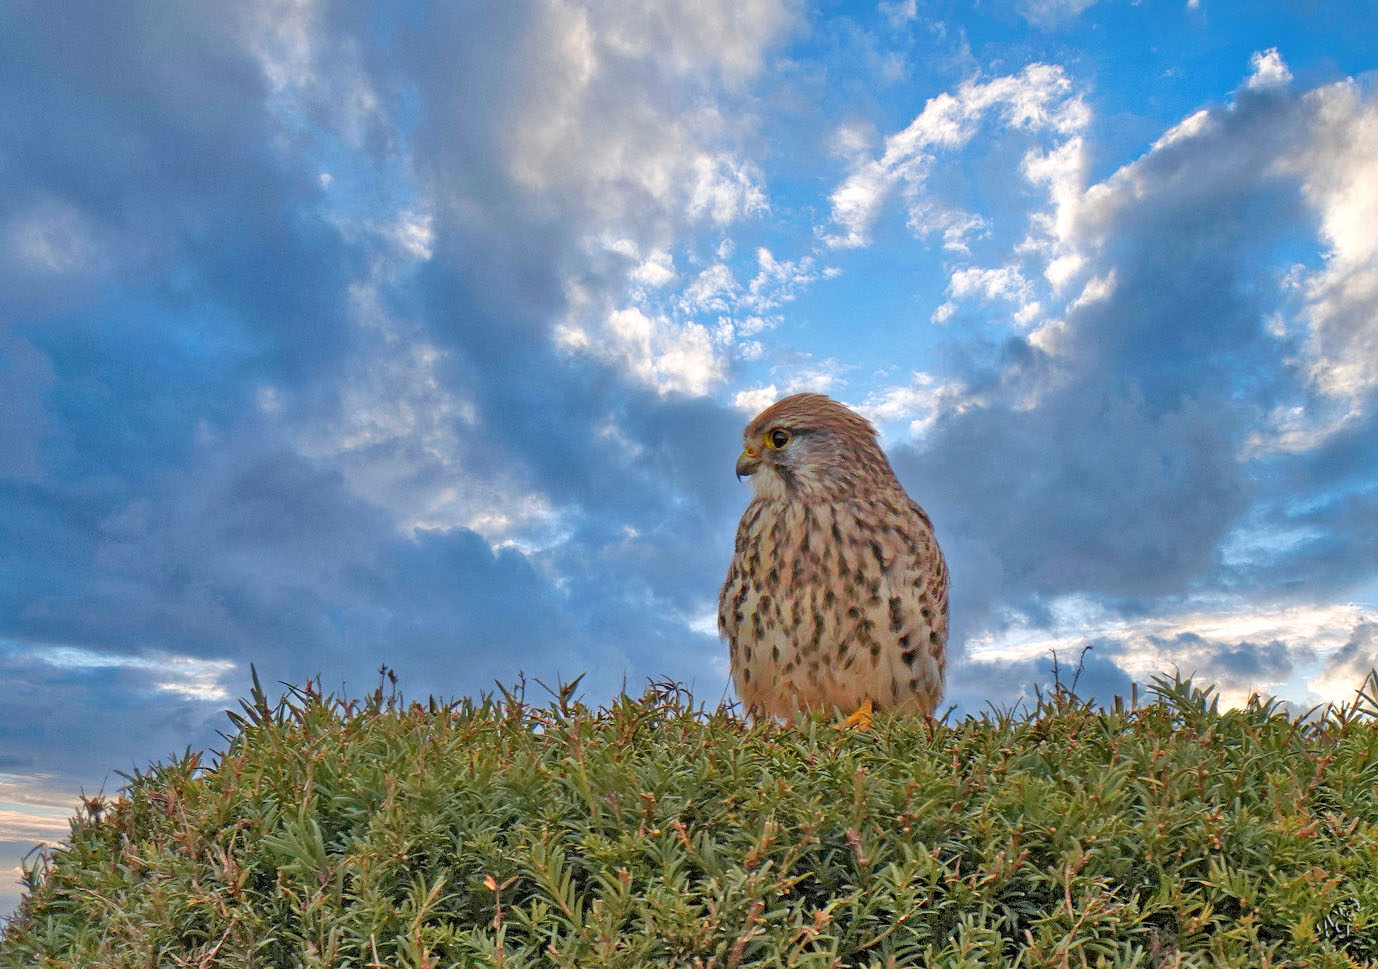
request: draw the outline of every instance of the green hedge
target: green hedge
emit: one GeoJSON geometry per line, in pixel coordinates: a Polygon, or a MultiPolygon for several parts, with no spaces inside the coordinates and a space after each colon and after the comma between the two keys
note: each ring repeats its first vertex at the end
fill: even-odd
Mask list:
{"type": "Polygon", "coordinates": [[[1167,966],[1355,966],[1378,958],[1378,737],[1369,696],[1301,723],[1269,700],[1226,712],[1191,682],[1158,681],[1148,703],[1097,710],[1060,690],[1030,708],[944,723],[878,718],[873,732],[840,731],[827,721],[748,725],[727,711],[696,708],[684,690],[665,684],[596,712],[572,700],[572,686],[543,706],[526,703],[523,690],[476,702],[409,704],[380,690],[361,702],[326,697],[309,685],[272,706],[256,684],[214,769],[191,754],[133,777],[118,800],[89,802],[73,822],[70,846],[42,860],[28,876],[29,893],[0,943],[0,966],[522,967],[1167,966]]]}

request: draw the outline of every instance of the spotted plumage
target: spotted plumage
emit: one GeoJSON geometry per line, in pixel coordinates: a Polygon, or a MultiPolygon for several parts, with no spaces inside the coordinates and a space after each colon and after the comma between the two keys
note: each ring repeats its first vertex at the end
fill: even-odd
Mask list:
{"type": "Polygon", "coordinates": [[[857,413],[821,394],[801,394],[781,399],[758,415],[747,427],[736,473],[750,476],[754,494],[739,524],[733,557],[719,601],[719,630],[729,641],[732,674],[739,698],[755,716],[787,717],[802,710],[859,710],[869,701],[877,710],[932,715],[943,692],[948,616],[948,575],[929,517],[904,491],[877,442],[874,427],[857,413]]]}

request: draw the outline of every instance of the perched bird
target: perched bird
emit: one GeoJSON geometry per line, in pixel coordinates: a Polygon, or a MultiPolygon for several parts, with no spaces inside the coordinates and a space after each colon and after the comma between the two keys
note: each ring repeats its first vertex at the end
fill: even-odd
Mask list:
{"type": "Polygon", "coordinates": [[[719,599],[718,628],[730,643],[730,666],[738,695],[753,716],[786,717],[804,710],[852,712],[846,723],[868,729],[872,709],[931,716],[943,692],[948,614],[948,573],[929,518],[898,482],[869,421],[825,395],[808,393],[783,398],[760,413],[748,424],[735,472],[750,476],[754,493],[737,530],[734,555],[719,599]]]}

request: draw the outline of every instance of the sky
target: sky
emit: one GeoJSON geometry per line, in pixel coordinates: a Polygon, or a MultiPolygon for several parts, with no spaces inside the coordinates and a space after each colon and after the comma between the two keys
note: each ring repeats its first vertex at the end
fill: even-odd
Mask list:
{"type": "Polygon", "coordinates": [[[824,391],[873,419],[902,482],[932,516],[953,576],[949,698],[958,716],[1025,699],[1089,646],[1077,691],[1105,702],[1158,674],[1190,674],[1236,704],[1257,690],[1296,709],[1350,698],[1378,657],[1378,49],[1371,3],[1077,0],[879,0],[508,0],[495,4],[257,0],[231,4],[13,1],[0,9],[0,536],[0,916],[16,904],[18,860],[38,841],[59,843],[80,792],[116,794],[125,773],[190,748],[215,749],[254,666],[270,690],[319,676],[326,688],[363,695],[387,665],[408,697],[474,695],[525,676],[550,684],[582,674],[581,695],[595,704],[667,677],[710,706],[731,695],[714,609],[748,488],[732,475],[744,425],[759,408],[792,391],[824,391]]]}

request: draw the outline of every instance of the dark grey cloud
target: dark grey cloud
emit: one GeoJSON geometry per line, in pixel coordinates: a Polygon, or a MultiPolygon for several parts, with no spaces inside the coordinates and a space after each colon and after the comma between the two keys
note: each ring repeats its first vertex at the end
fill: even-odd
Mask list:
{"type": "Polygon", "coordinates": [[[1267,586],[1287,598],[1314,596],[1318,590],[1341,594],[1357,594],[1371,583],[1378,563],[1378,489],[1369,488],[1358,492],[1322,493],[1309,503],[1285,503],[1265,516],[1267,525],[1285,535],[1298,535],[1295,543],[1274,552],[1266,558],[1228,569],[1229,578],[1242,584],[1267,586]]]}
{"type": "Polygon", "coordinates": [[[359,257],[319,215],[320,184],[290,146],[268,108],[269,87],[258,57],[250,50],[244,9],[156,11],[135,1],[51,9],[41,4],[9,5],[0,17],[6,51],[0,77],[14,121],[5,128],[0,179],[0,240],[7,243],[0,284],[13,311],[4,322],[48,358],[60,375],[47,400],[65,412],[54,437],[77,454],[71,470],[91,474],[102,457],[136,465],[142,455],[125,455],[127,444],[167,446],[201,420],[216,420],[243,407],[246,369],[294,380],[342,351],[347,283],[359,257]],[[124,431],[118,455],[107,454],[115,439],[101,419],[107,416],[124,431]]]}
{"type": "MultiPolygon", "coordinates": [[[[138,652],[149,647],[188,656],[255,661],[273,677],[299,680],[321,672],[354,683],[367,682],[380,662],[393,666],[416,688],[445,693],[472,692],[556,662],[572,675],[607,659],[609,649],[634,649],[606,670],[601,687],[615,689],[625,668],[648,676],[661,671],[652,642],[635,651],[636,633],[684,648],[696,644],[677,616],[663,614],[667,601],[687,611],[695,606],[695,579],[706,599],[716,578],[714,554],[703,552],[706,514],[698,507],[662,517],[655,504],[627,505],[615,522],[602,526],[597,506],[549,569],[514,547],[495,551],[478,534],[460,528],[401,536],[388,515],[354,496],[340,476],[285,450],[265,449],[259,436],[250,433],[213,443],[132,501],[70,533],[68,542],[50,548],[52,524],[5,543],[32,579],[0,596],[0,611],[13,633],[28,639],[138,652]],[[633,542],[622,523],[647,530],[633,542]]],[[[21,505],[15,520],[33,523],[37,512],[21,505]]],[[[33,505],[63,497],[29,491],[33,505]]],[[[675,661],[681,672],[695,664],[675,661]]]]}
{"type": "MultiPolygon", "coordinates": [[[[1291,577],[1316,598],[1372,575],[1368,493],[1330,494],[1306,480],[1317,461],[1333,476],[1370,473],[1378,451],[1358,426],[1313,455],[1278,455],[1250,460],[1248,446],[1276,409],[1312,393],[1294,361],[1300,347],[1295,338],[1268,330],[1269,315],[1283,311],[1276,258],[1316,217],[1303,208],[1300,181],[1281,174],[1275,162],[1306,140],[1304,101],[1285,91],[1241,91],[1231,105],[1212,109],[1200,134],[1178,138],[1143,157],[1088,193],[1078,216],[1094,274],[1114,279],[1108,297],[1070,306],[1055,354],[1019,338],[974,354],[970,344],[953,347],[952,363],[987,401],[941,415],[920,448],[901,448],[895,462],[934,517],[954,559],[954,611],[964,632],[990,624],[994,605],[1013,606],[1034,619],[1053,596],[1088,595],[1132,611],[1155,599],[1170,611],[1192,592],[1241,578],[1222,563],[1222,543],[1252,510],[1274,504],[1276,522],[1316,525],[1319,546],[1299,550],[1291,577]],[[1286,501],[1307,494],[1303,512],[1286,501]]],[[[1282,589],[1288,576],[1250,574],[1247,588],[1282,589]]]]}
{"type": "Polygon", "coordinates": [[[1112,596],[1176,593],[1211,565],[1217,543],[1246,500],[1231,452],[1231,437],[1219,426],[1217,410],[1189,400],[1169,412],[1155,416],[1142,397],[1129,393],[1121,395],[1088,379],[1057,392],[1031,412],[1009,407],[975,409],[943,420],[931,444],[922,452],[901,451],[896,460],[945,529],[956,556],[992,548],[1001,571],[985,578],[1007,596],[1067,594],[1075,591],[1112,596]]]}
{"type": "Polygon", "coordinates": [[[57,789],[115,792],[124,783],[114,772],[146,768],[150,760],[178,754],[187,748],[214,748],[219,741],[214,730],[226,725],[218,710],[205,703],[176,698],[152,688],[148,671],[130,668],[67,668],[52,665],[24,653],[7,652],[0,660],[8,691],[0,704],[6,727],[0,742],[17,765],[31,761],[18,769],[42,776],[41,786],[57,789]]]}
{"type": "Polygon", "coordinates": [[[1370,702],[1375,699],[1371,685],[1366,682],[1367,678],[1378,669],[1378,623],[1364,622],[1357,626],[1346,644],[1329,657],[1326,672],[1327,677],[1352,683],[1355,691],[1365,687],[1370,696],[1370,702]]]}
{"type": "MultiPolygon", "coordinates": [[[[380,663],[397,670],[408,693],[472,694],[517,677],[591,674],[584,687],[601,698],[651,675],[702,681],[717,639],[687,629],[713,601],[730,548],[732,521],[744,496],[730,474],[741,419],[719,403],[646,390],[609,367],[553,350],[549,334],[565,303],[564,285],[598,201],[575,194],[563,209],[511,181],[508,124],[541,67],[526,62],[537,5],[433,13],[427,23],[398,22],[388,45],[345,4],[325,12],[338,31],[316,30],[289,125],[252,37],[257,7],[231,14],[185,10],[162,16],[128,2],[70,19],[10,9],[0,84],[19,106],[0,169],[11,242],[49,245],[0,282],[20,307],[0,374],[12,442],[0,488],[0,624],[12,696],[0,732],[5,751],[43,751],[33,768],[69,781],[214,740],[221,705],[158,689],[150,663],[165,655],[234,662],[223,686],[242,695],[251,661],[269,684],[320,675],[357,693],[372,687],[380,663]],[[472,403],[473,414],[446,418],[459,465],[427,464],[399,438],[359,460],[414,465],[407,484],[440,489],[460,478],[494,483],[497,511],[536,495],[558,516],[558,542],[522,534],[503,548],[460,524],[409,531],[410,510],[361,496],[339,461],[302,454],[303,438],[347,424],[356,362],[388,348],[359,330],[351,291],[361,284],[444,355],[435,376],[472,403]],[[340,226],[317,176],[344,138],[386,172],[398,163],[399,117],[413,119],[410,166],[436,205],[433,256],[408,272],[376,269],[393,257],[378,226],[340,226]],[[342,105],[361,92],[380,99],[386,110],[352,116],[342,105]],[[61,648],[83,650],[70,667],[53,664],[61,648]]],[[[345,186],[383,191],[391,184],[382,176],[345,186]]]]}
{"type": "MultiPolygon", "coordinates": [[[[1296,663],[1314,659],[1314,654],[1306,643],[1285,643],[1279,640],[1261,643],[1247,641],[1231,642],[1207,638],[1191,632],[1183,632],[1171,637],[1147,637],[1148,641],[1166,658],[1171,667],[1167,672],[1179,673],[1197,680],[1231,687],[1280,682],[1293,672],[1296,663]]],[[[1118,648],[1122,652],[1126,648],[1122,643],[1118,648]]]]}
{"type": "MultiPolygon", "coordinates": [[[[1049,696],[1059,687],[1073,691],[1079,699],[1108,707],[1117,695],[1127,703],[1133,694],[1134,679],[1114,661],[1118,651],[1110,640],[1084,643],[1089,649],[1077,648],[1021,660],[1000,659],[962,662],[949,673],[947,703],[955,705],[956,716],[1009,709],[1017,703],[1020,710],[1030,710],[1039,692],[1049,696]]],[[[1139,696],[1147,695],[1141,687],[1139,696]]]]}
{"type": "Polygon", "coordinates": [[[48,422],[43,405],[43,396],[52,381],[52,369],[46,358],[25,340],[0,334],[0,477],[16,479],[29,478],[38,473],[38,442],[47,430],[48,422]]]}
{"type": "Polygon", "coordinates": [[[234,12],[158,11],[137,2],[65,5],[60,11],[41,4],[10,4],[0,16],[6,49],[0,80],[13,114],[5,132],[2,215],[14,233],[45,228],[55,251],[48,266],[9,254],[1,283],[26,314],[39,317],[74,306],[72,292],[89,297],[100,281],[168,270],[185,247],[200,245],[203,254],[244,245],[281,214],[281,204],[305,183],[285,173],[275,162],[263,113],[266,84],[255,60],[246,49],[234,12]]]}

